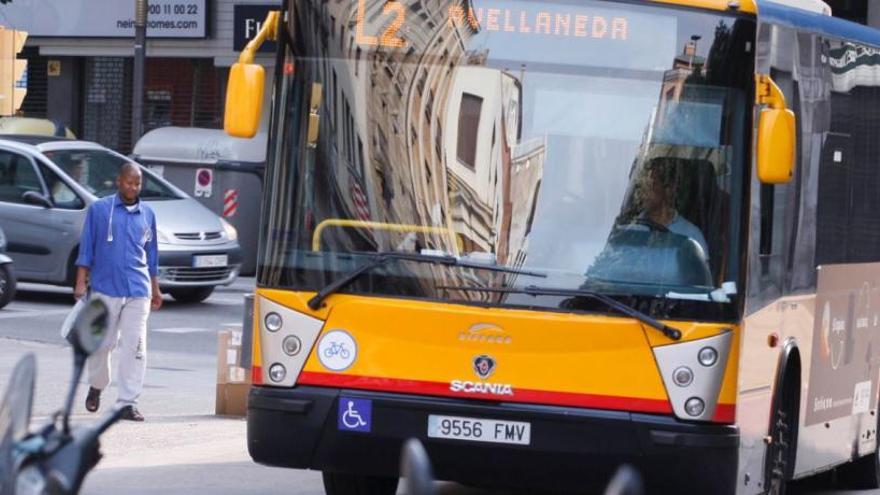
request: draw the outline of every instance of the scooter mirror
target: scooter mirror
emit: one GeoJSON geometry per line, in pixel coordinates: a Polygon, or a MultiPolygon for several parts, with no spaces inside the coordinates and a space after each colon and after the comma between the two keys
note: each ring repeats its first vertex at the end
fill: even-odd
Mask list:
{"type": "Polygon", "coordinates": [[[429,457],[423,445],[418,439],[411,438],[405,442],[402,450],[400,471],[404,481],[404,488],[403,492],[407,495],[435,495],[433,480],[433,471],[429,457]]]}
{"type": "Polygon", "coordinates": [[[93,353],[99,348],[102,343],[107,330],[108,309],[103,301],[93,298],[86,303],[79,311],[75,318],[71,332],[71,342],[76,352],[87,356],[93,353]]]}
{"type": "Polygon", "coordinates": [[[618,469],[606,488],[604,495],[644,495],[644,483],[640,474],[634,467],[627,465],[621,465],[618,469]]]}
{"type": "Polygon", "coordinates": [[[19,360],[6,387],[5,395],[0,400],[0,494],[13,494],[16,478],[15,474],[17,454],[14,445],[24,438],[27,434],[31,416],[36,368],[36,362],[33,354],[28,354],[19,360]]]}

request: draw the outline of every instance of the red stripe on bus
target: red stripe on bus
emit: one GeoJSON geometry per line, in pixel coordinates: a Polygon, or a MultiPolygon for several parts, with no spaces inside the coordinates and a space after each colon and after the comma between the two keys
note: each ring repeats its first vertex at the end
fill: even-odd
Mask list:
{"type": "Polygon", "coordinates": [[[262,374],[262,366],[252,366],[252,384],[259,385],[263,383],[262,374]]]}
{"type": "Polygon", "coordinates": [[[544,391],[514,388],[512,396],[486,393],[451,392],[449,383],[389,378],[308,372],[301,372],[296,384],[353,388],[370,390],[463,398],[501,400],[508,402],[513,402],[543,404],[654,413],[671,414],[672,409],[668,401],[662,400],[563,392],[544,391]]]}
{"type": "Polygon", "coordinates": [[[736,406],[735,404],[717,404],[716,407],[715,412],[711,420],[712,422],[725,423],[729,423],[731,424],[735,422],[736,406]]]}

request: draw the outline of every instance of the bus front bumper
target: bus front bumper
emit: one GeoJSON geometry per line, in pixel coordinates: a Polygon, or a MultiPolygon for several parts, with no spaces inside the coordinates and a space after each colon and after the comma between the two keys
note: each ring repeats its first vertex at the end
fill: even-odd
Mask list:
{"type": "Polygon", "coordinates": [[[480,486],[528,487],[544,490],[584,491],[603,487],[619,465],[627,463],[642,471],[649,493],[735,493],[739,437],[737,427],[728,425],[683,423],[672,417],[624,412],[464,400],[302,386],[286,389],[253,386],[250,391],[248,405],[248,448],[253,460],[268,465],[377,476],[398,476],[401,446],[409,438],[418,438],[425,445],[437,478],[480,486]],[[430,414],[531,423],[530,446],[427,438],[428,418],[430,414]],[[369,432],[340,431],[338,398],[342,396],[370,402],[369,432]]]}

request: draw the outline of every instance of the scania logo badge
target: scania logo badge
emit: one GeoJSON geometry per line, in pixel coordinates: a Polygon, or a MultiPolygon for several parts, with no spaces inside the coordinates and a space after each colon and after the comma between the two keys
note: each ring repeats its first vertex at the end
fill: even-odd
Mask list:
{"type": "Polygon", "coordinates": [[[486,379],[494,372],[496,365],[495,359],[487,355],[481,355],[474,358],[473,365],[474,370],[478,377],[482,379],[486,379]]]}

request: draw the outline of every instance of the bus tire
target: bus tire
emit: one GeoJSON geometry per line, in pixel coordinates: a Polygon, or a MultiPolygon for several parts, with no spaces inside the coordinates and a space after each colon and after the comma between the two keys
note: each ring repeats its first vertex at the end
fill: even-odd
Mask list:
{"type": "Polygon", "coordinates": [[[799,414],[800,378],[800,358],[796,348],[787,348],[780,363],[781,372],[777,379],[777,393],[772,402],[772,419],[768,433],[770,441],[766,451],[765,464],[765,486],[767,495],[785,495],[789,481],[793,478],[796,457],[797,431],[799,414]]]}
{"type": "Polygon", "coordinates": [[[343,473],[334,473],[324,471],[322,475],[326,495],[393,495],[397,492],[398,478],[375,477],[343,473]]]}
{"type": "MultiPolygon", "coordinates": [[[[835,488],[859,490],[864,489],[875,489],[880,488],[880,453],[877,452],[880,447],[880,440],[878,440],[877,447],[872,453],[854,460],[837,468],[835,474],[835,488]]],[[[880,428],[880,422],[877,427],[880,428]]]]}

